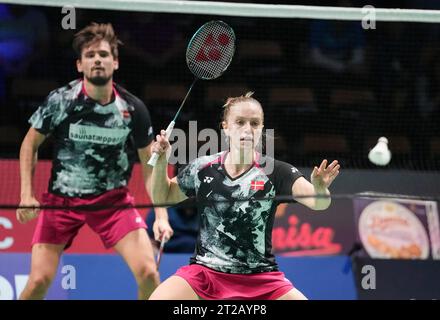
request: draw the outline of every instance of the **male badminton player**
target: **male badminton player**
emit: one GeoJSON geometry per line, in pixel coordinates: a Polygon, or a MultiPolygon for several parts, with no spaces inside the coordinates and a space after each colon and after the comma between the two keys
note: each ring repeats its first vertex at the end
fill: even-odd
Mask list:
{"type": "MultiPolygon", "coordinates": [[[[76,69],[83,74],[82,79],[73,81],[67,85],[50,93],[46,100],[30,118],[31,127],[23,141],[20,152],[21,198],[20,206],[40,206],[32,187],[33,174],[37,158],[37,150],[48,135],[54,136],[54,158],[48,192],[43,195],[42,206],[112,205],[117,206],[130,206],[134,204],[127,187],[137,152],[142,165],[144,181],[147,192],[152,171],[146,164],[150,156],[153,134],[149,113],[145,105],[136,97],[113,82],[113,72],[119,68],[118,49],[120,42],[115,34],[111,24],[100,24],[92,23],[75,35],[73,46],[77,54],[76,69]]],[[[62,251],[69,247],[81,227],[86,223],[99,235],[106,248],[113,248],[122,256],[134,275],[138,286],[138,298],[146,299],[160,282],[150,241],[145,230],[146,226],[138,211],[133,208],[107,208],[92,211],[72,209],[41,210],[32,241],[32,259],[29,279],[21,295],[20,299],[43,299],[55,275],[62,251]]],[[[37,216],[37,209],[22,208],[17,210],[17,219],[24,223],[37,216]]],[[[159,224],[169,239],[173,231],[163,218],[159,224]]]]}
{"type": "MultiPolygon", "coordinates": [[[[329,197],[314,197],[318,195],[330,195],[328,188],[339,173],[340,166],[336,160],[327,166],[327,160],[322,161],[321,165],[313,170],[310,182],[292,165],[267,157],[265,161],[272,161],[272,172],[267,172],[260,156],[255,147],[261,137],[264,118],[263,109],[259,102],[252,97],[252,93],[228,99],[224,107],[222,126],[230,142],[230,150],[212,155],[198,158],[193,161],[174,178],[169,179],[166,172],[167,162],[165,154],[170,146],[163,129],[151,149],[160,155],[152,175],[152,195],[154,203],[178,203],[189,197],[196,196],[200,218],[200,228],[195,253],[190,260],[190,264],[181,268],[154,291],[149,299],[305,299],[304,295],[291,284],[279,270],[271,249],[271,234],[277,202],[273,199],[263,200],[254,200],[260,198],[270,198],[281,195],[293,196],[298,202],[314,210],[323,210],[329,207],[331,201],[329,197]]],[[[160,228],[156,228],[154,232],[161,233],[160,228]]]]}

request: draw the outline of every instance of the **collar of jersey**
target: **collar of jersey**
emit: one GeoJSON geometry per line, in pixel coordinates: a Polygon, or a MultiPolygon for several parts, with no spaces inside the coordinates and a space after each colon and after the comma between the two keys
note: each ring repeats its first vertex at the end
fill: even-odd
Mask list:
{"type": "MultiPolygon", "coordinates": [[[[260,165],[259,161],[261,157],[261,155],[260,153],[255,151],[254,153],[255,155],[251,168],[253,166],[260,167],[260,165]]],[[[227,150],[223,152],[220,157],[220,163],[223,167],[224,166],[226,155],[230,152],[227,150]]]]}
{"type": "Polygon", "coordinates": [[[261,155],[260,153],[256,152],[255,151],[255,156],[252,164],[248,169],[239,175],[235,177],[231,177],[228,173],[224,165],[226,156],[229,151],[224,151],[220,158],[220,164],[224,171],[224,173],[229,179],[233,181],[238,179],[242,177],[251,171],[253,167],[259,168],[260,166],[259,162],[261,155]]]}
{"type": "Polygon", "coordinates": [[[100,103],[89,96],[88,95],[85,88],[84,82],[85,81],[81,80],[81,89],[80,94],[82,94],[86,100],[87,99],[88,99],[101,106],[106,106],[111,104],[115,101],[117,96],[119,96],[119,94],[116,89],[115,87],[115,83],[113,81],[112,86],[112,90],[113,92],[111,100],[106,104],[100,104],[100,103]]]}

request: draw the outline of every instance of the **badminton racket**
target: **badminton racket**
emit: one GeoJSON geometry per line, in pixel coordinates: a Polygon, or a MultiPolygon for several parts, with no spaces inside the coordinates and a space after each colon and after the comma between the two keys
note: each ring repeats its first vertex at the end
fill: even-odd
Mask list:
{"type": "MultiPolygon", "coordinates": [[[[215,20],[206,23],[198,29],[192,37],[188,44],[186,52],[186,60],[188,67],[195,77],[189,89],[173,119],[168,126],[166,130],[166,138],[169,138],[174,127],[176,121],[194,85],[198,79],[211,80],[220,77],[227,69],[231,62],[235,52],[235,34],[233,30],[229,25],[222,21],[215,20]]],[[[158,153],[153,153],[147,164],[154,167],[159,157],[158,153]]]]}

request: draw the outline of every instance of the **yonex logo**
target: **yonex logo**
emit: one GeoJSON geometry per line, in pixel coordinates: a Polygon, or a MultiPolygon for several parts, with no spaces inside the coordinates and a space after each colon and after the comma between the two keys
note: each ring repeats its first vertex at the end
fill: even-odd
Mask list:
{"type": "Polygon", "coordinates": [[[229,44],[231,40],[228,34],[224,33],[219,34],[215,40],[213,33],[208,34],[203,43],[203,45],[198,52],[196,57],[196,61],[200,62],[201,61],[207,62],[208,61],[218,61],[222,59],[221,47],[225,47],[229,44]]]}
{"type": "Polygon", "coordinates": [[[76,107],[75,105],[74,111],[77,112],[81,111],[83,108],[83,106],[81,105],[77,105],[76,107]]]}
{"type": "Polygon", "coordinates": [[[141,223],[142,222],[142,218],[140,217],[136,217],[135,222],[137,223],[141,223]]]}
{"type": "Polygon", "coordinates": [[[293,173],[297,173],[298,171],[298,169],[294,167],[291,168],[292,172],[293,173]]]}
{"type": "Polygon", "coordinates": [[[214,178],[213,177],[205,176],[204,181],[206,183],[211,183],[214,178]]]}

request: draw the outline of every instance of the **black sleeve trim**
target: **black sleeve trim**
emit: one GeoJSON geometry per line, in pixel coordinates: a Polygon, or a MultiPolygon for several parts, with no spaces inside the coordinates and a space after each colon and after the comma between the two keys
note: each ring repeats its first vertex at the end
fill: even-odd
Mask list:
{"type": "Polygon", "coordinates": [[[133,110],[129,110],[133,118],[133,136],[136,149],[147,147],[153,140],[154,136],[151,118],[148,109],[144,103],[138,98],[123,88],[117,85],[118,92],[123,93],[124,97],[127,101],[133,108],[133,110]]]}
{"type": "Polygon", "coordinates": [[[277,195],[292,195],[292,187],[294,183],[298,178],[303,177],[303,174],[295,167],[285,162],[281,161],[275,160],[274,166],[274,170],[271,179],[275,186],[277,195]]]}

